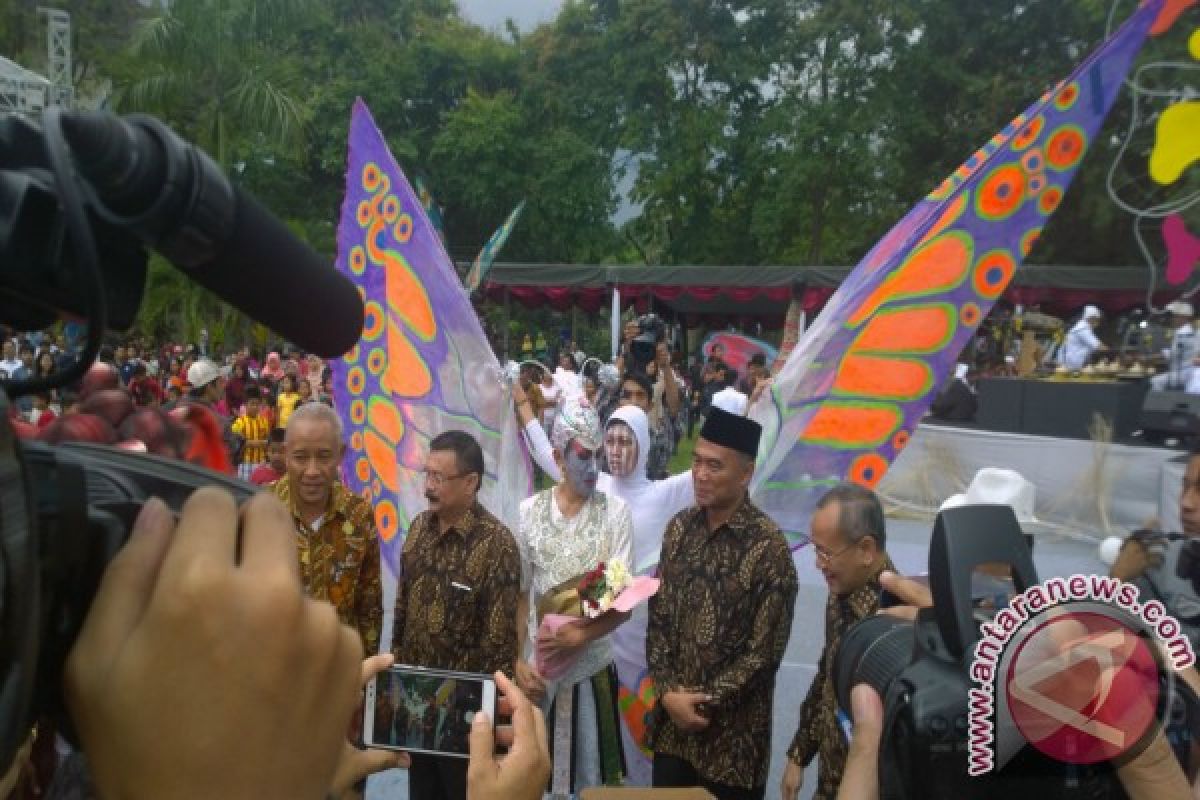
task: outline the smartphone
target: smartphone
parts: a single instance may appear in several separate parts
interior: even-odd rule
[[[377,675],[367,686],[364,708],[363,737],[366,746],[463,758],[467,758],[469,735],[475,713],[483,711],[495,722],[496,687],[493,678],[488,675],[397,665]]]

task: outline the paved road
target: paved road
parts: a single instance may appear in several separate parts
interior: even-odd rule
[[[777,681],[771,771],[766,798],[779,798],[778,789],[783,760],[797,723],[799,708],[814,674],[816,661],[823,643],[823,612],[826,596],[825,583],[807,550],[801,550],[797,558],[800,586],[789,645]],[[1065,538],[1059,535],[1043,535],[1038,537],[1035,547],[1035,561],[1040,577],[1105,570],[1097,559],[1095,543]],[[925,572],[931,523],[905,520],[888,520],[888,550],[898,570],[906,574]],[[371,777],[367,794],[368,800],[400,800],[408,796],[406,779],[401,771]],[[816,763],[809,770],[802,798],[810,798],[816,776]]]

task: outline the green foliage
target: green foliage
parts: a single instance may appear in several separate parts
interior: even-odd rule
[[[1102,40],[1110,2],[1101,0],[566,0],[556,19],[530,32],[489,33],[462,19],[453,0],[174,0],[158,11],[133,0],[72,0],[78,84],[99,95],[110,80],[119,109],[155,112],[206,149],[318,250],[333,257],[344,178],[346,136],[352,102],[362,96],[409,176],[423,175],[443,208],[449,251],[457,261],[470,261],[519,201],[528,205],[501,257],[510,261],[771,264],[846,264],[855,262],[908,207]],[[1103,184],[1118,136],[1129,122],[1126,96],[1095,145],[1072,191],[1033,255],[1043,263],[1139,264],[1128,218],[1106,198]],[[191,336],[203,325],[247,336],[249,325],[156,261],[147,302],[147,326]],[[33,0],[12,0],[0,13],[0,50],[38,69],[45,36]],[[1151,42],[1142,60],[1182,58],[1200,12],[1192,9],[1166,38]],[[1144,163],[1149,127],[1118,177],[1150,204],[1175,192],[1145,185]],[[632,180],[633,219],[620,228],[612,222],[622,179]],[[516,311],[518,331],[561,328],[561,316]],[[580,337],[606,350],[603,321],[581,325]],[[1193,168],[1179,193],[1200,181]]]

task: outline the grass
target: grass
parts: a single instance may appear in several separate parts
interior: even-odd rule
[[[669,463],[668,474],[673,475],[688,471],[691,467],[694,446],[696,437],[680,439],[676,452]]]

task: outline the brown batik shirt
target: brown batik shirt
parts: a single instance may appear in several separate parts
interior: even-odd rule
[[[687,760],[704,780],[735,787],[756,788],[766,784],[770,754],[772,705],[775,677],[788,641],[797,589],[797,576],[788,545],[777,525],[746,498],[728,522],[709,532],[704,511],[694,507],[676,514],[665,531],[659,567],[660,589],[650,601],[646,649],[649,669],[660,696],[671,690],[695,690],[710,694],[709,726],[700,733],[686,733],[675,726],[660,701],[655,708],[647,737],[652,750]]]
[[[842,636],[853,625],[878,611],[881,588],[878,576],[884,570],[895,570],[890,560],[885,556],[884,561],[871,579],[861,587],[845,595],[830,594],[827,600],[825,642],[818,664],[818,670],[801,707],[798,728],[788,752],[788,758],[807,768],[815,755],[819,757],[818,783],[813,800],[833,800],[837,795],[847,755],[845,735],[837,717],[838,707],[834,684],[834,662]]]
[[[521,564],[516,542],[509,529],[477,502],[460,520],[443,532],[433,511],[420,513],[411,524],[403,549],[395,612],[392,648],[398,663],[488,674],[500,669],[512,675],[516,650],[516,610],[520,590]]]
[[[329,602],[336,608],[340,621],[358,631],[366,655],[378,653],[383,614],[379,543],[371,506],[339,483],[334,484],[326,510],[315,529],[301,518],[295,506],[289,477],[285,476],[270,487],[292,512],[296,530],[301,576],[307,593],[315,599]]]

